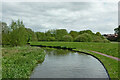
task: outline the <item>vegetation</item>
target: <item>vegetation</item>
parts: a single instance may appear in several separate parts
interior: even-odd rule
[[[24,22],[19,20],[15,22],[13,20],[10,26],[7,26],[7,24],[3,22],[1,23],[2,25],[2,41],[3,47],[4,45],[19,46],[26,45],[27,42],[32,41],[36,41],[37,39],[35,34],[31,29],[25,28],[24,24],[22,23]]]
[[[114,29],[115,33],[118,34],[117,41],[119,41],[120,43],[120,24],[119,27]]]
[[[69,48],[77,48],[73,50],[80,51],[81,51],[89,53],[95,56],[100,59],[105,66],[111,78],[113,78],[113,79],[114,80],[114,78],[119,78],[118,77],[118,72],[119,74],[118,69],[118,61],[115,60],[104,56],[102,55],[91,52],[90,50],[92,50],[104,53],[105,54],[112,55],[110,56],[118,57],[118,44],[116,43],[99,43],[87,42],[89,43],[83,42],[32,42],[29,44],[34,45],[39,45],[54,46],[59,46],[64,47],[62,46]]]
[[[77,32],[78,31],[71,31],[68,33],[69,32],[65,29],[47,30],[49,31],[43,32],[35,32],[28,28],[25,28],[25,24],[24,26],[23,21],[18,20],[15,22],[16,21],[12,21],[11,25],[8,26],[5,22],[1,22],[0,24],[2,24],[2,42],[3,46],[6,45],[16,46],[20,46],[24,45],[30,41],[58,41],[73,42],[110,42],[99,33],[101,32],[94,33],[90,30],[85,30]],[[22,32],[22,36],[21,34]]]
[[[72,42],[73,41],[73,37],[70,35],[67,35],[63,36],[63,41],[68,42]]]
[[[65,46],[71,48],[75,48],[85,50],[89,50],[87,51],[91,50],[96,51],[109,55],[116,57],[118,57],[118,43],[102,43],[88,42],[30,42],[31,45],[39,45],[54,46]]]
[[[44,60],[45,54],[43,50],[39,48],[35,47],[23,46],[25,47],[12,47],[2,48],[2,53],[3,57],[2,62],[2,78],[29,78],[32,71],[36,65],[36,64],[40,63]]]
[[[2,44],[0,40],[0,45],[1,43],[3,47],[2,50],[3,58],[2,62],[3,68],[2,74],[3,78],[28,78],[33,69],[36,65],[37,63],[41,63],[44,60],[45,54],[43,50],[39,48],[33,47],[23,46],[26,45],[29,41],[31,45],[40,45],[55,46],[59,46],[73,48],[77,48],[74,50],[80,50],[85,52],[89,52],[89,53],[94,55],[100,59],[103,62],[109,73],[111,78],[117,78],[118,76],[118,62],[114,60],[98,54],[90,52],[90,50],[101,52],[105,54],[110,55],[115,57],[119,57],[118,52],[118,44],[116,43],[112,43],[102,36],[100,32],[94,33],[90,30],[85,30],[77,32],[78,31],[71,31],[69,32],[65,29],[47,30],[49,31],[43,32],[35,32],[30,29],[31,28],[26,28],[24,24],[23,25],[23,21],[18,20],[16,21],[12,21],[10,25],[9,26],[4,22],[0,22],[0,29],[2,26],[2,33],[1,32],[2,36]],[[119,27],[115,29],[115,33],[117,33],[118,34],[117,41],[120,41],[120,27]],[[6,49],[5,45],[10,45],[10,47],[7,47]],[[45,41],[43,42],[36,42],[38,41]],[[55,41],[53,42],[47,42],[49,41]],[[95,42],[99,42],[100,43],[95,43]]]

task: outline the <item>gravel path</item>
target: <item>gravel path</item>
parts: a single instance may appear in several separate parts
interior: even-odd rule
[[[90,51],[104,56],[117,60],[120,61],[120,58],[115,57],[105,54],[98,52],[94,51]]]

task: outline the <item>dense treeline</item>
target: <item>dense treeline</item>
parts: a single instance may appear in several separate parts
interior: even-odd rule
[[[13,20],[9,26],[4,22],[1,22],[0,24],[2,24],[2,44],[5,45],[7,44],[13,46],[19,46],[24,45],[29,42],[32,41],[58,41],[73,42],[71,41],[78,42],[110,42],[107,39],[102,36],[99,32],[95,33],[94,33],[90,30],[78,31],[80,32],[75,31],[71,31],[68,33],[66,29],[59,29],[53,30],[49,30],[45,32],[35,32],[33,31],[29,28],[25,28],[25,24],[24,26],[23,21],[17,20],[16,22],[14,21]]]
[[[9,27],[5,22],[0,23],[2,24],[2,44],[5,45],[18,46],[18,45],[21,46],[26,44],[27,42],[32,41],[37,41],[37,39],[35,33],[36,32],[34,32],[30,29],[29,28],[25,28],[24,23],[23,25],[23,21],[17,20],[19,21],[14,22],[16,21],[12,21],[12,22]]]

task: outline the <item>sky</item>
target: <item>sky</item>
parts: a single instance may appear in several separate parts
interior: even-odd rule
[[[73,30],[78,31],[90,29],[91,30],[94,32],[100,32],[103,34],[113,34],[114,32],[114,27],[115,29],[118,25],[118,3],[116,2],[2,2],[2,11],[0,12],[0,16],[2,13],[2,21],[7,23],[9,26],[12,20],[19,20],[17,19],[23,20],[24,23],[27,28],[31,28],[33,31],[37,31],[44,32],[50,29],[65,29],[69,31]]]

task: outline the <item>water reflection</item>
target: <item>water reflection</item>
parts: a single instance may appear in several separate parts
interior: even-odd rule
[[[47,55],[51,56],[55,55],[53,56],[65,56],[69,54],[70,53],[75,53],[73,52],[68,50],[56,49],[45,49],[44,47],[46,54],[47,52]]]
[[[80,55],[79,53],[66,50],[58,49],[45,49],[45,51],[47,54],[45,58],[45,60],[42,64],[38,64],[38,65],[34,70],[31,76],[31,78],[108,78],[108,76],[104,68],[100,62],[96,59],[93,57],[89,55],[83,54],[81,53]]]

